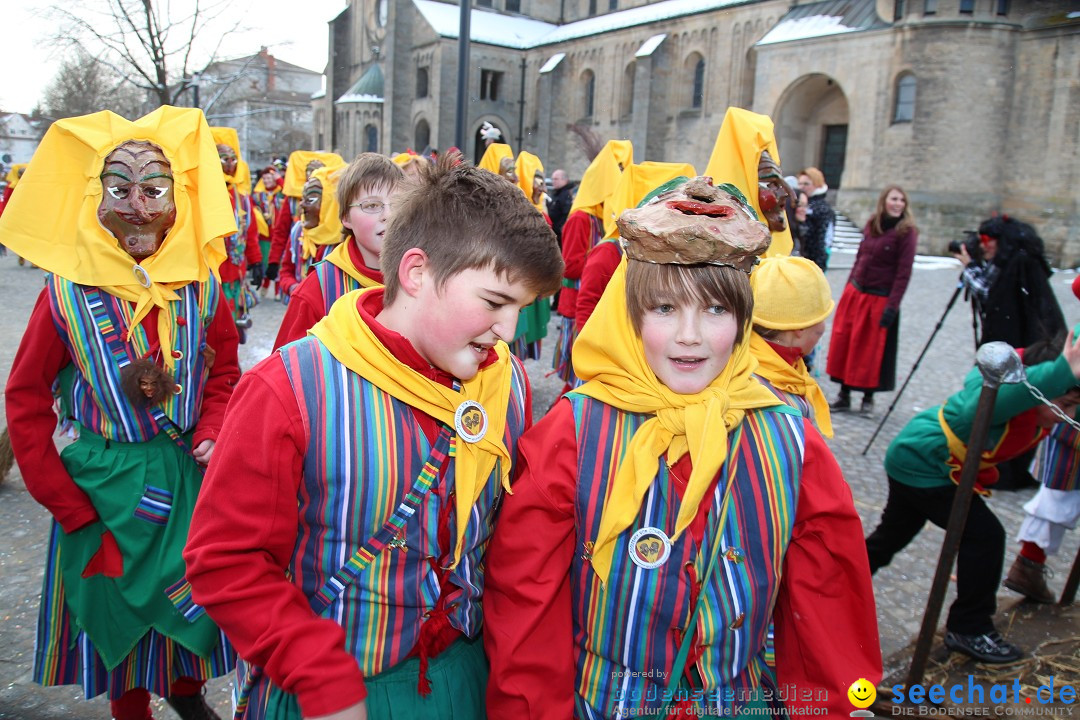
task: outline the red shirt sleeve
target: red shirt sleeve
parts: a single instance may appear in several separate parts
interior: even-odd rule
[[[621,261],[621,254],[615,242],[605,242],[600,244],[589,253],[582,275],[575,314],[575,328],[579,334],[594,310],[615,271]]]
[[[793,686],[801,692],[808,688],[815,696],[819,688],[826,690],[829,717],[847,716],[852,708],[846,694],[849,685],[863,677],[876,686],[882,678],[882,662],[873,592],[861,521],[854,508],[851,492],[832,453],[810,421],[805,421],[806,446],[793,534],[784,559],[783,574],[774,616],[777,677],[780,687]],[[821,708],[821,701],[786,700],[787,707]]]
[[[291,296],[300,282],[296,279],[296,259],[286,248],[281,257],[278,279],[279,287],[282,294],[288,296],[291,300]]]
[[[288,244],[290,231],[293,222],[287,197],[283,196],[279,201],[280,205],[276,213],[274,223],[271,229],[271,247],[268,262],[273,263],[280,263],[285,249]]]
[[[540,720],[564,720],[573,716],[574,684],[571,601],[569,574],[575,543],[575,492],[577,451],[571,405],[563,399],[520,440],[512,495],[506,496],[486,558],[487,568],[484,596],[484,641],[491,667],[487,692],[488,717]]]
[[[272,681],[286,691],[297,695],[304,717],[331,714],[360,702],[366,695],[362,673],[355,658],[345,650],[344,630],[334,621],[316,616],[303,592],[285,574],[295,546],[298,521],[297,496],[308,438],[281,356],[274,354],[243,375],[231,402],[195,510],[184,555],[194,598],[226,633],[242,658],[263,667]]]
[[[216,440],[223,422],[226,408],[240,376],[238,357],[238,334],[227,302],[222,298],[218,304],[215,315],[208,328],[205,340],[207,347],[214,351],[214,360],[203,389],[203,398],[200,410],[200,418],[193,436],[193,446],[197,446],[204,440]]]
[[[568,217],[562,231],[562,252],[564,263],[564,278],[574,281],[581,278],[591,240],[592,226],[589,214],[577,210]],[[557,312],[565,317],[573,317],[576,304],[578,291],[571,288],[564,288],[560,293]]]
[[[274,348],[277,349],[293,341],[304,337],[311,327],[324,317],[324,300],[317,274],[312,272],[292,291],[290,300],[274,343]]]
[[[70,533],[97,520],[98,516],[86,493],[74,483],[62,462],[53,440],[57,419],[53,409],[52,384],[62,369],[72,361],[53,321],[47,291],[43,290],[37,299],[13,363],[6,388],[6,412],[11,443],[28,491],[34,499],[48,510],[66,532]]]

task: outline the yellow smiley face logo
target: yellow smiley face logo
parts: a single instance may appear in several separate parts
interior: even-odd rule
[[[876,700],[876,687],[864,678],[860,678],[849,687],[847,694],[849,700],[854,707],[864,709],[870,706]]]

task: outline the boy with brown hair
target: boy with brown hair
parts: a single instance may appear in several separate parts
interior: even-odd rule
[[[336,300],[352,291],[382,284],[383,276],[379,268],[380,256],[391,208],[391,197],[404,176],[402,170],[387,157],[374,153],[361,153],[347,168],[336,170],[319,169],[313,173],[312,179],[318,179],[322,187],[322,200],[318,209],[319,221],[317,226],[306,231],[327,244],[342,238],[322,263],[318,263],[293,293],[274,344],[276,348],[303,337],[312,326],[326,315]]]
[[[214,467],[208,472],[185,553],[195,598],[224,629],[249,665],[240,684],[253,689],[240,703],[243,717],[424,718],[482,718],[486,666],[479,638],[486,548],[520,435],[531,423],[531,398],[526,374],[507,349],[521,308],[558,287],[563,267],[554,234],[518,189],[447,154],[435,168],[422,167],[420,179],[397,201],[380,257],[387,285],[345,294],[305,338],[284,347],[243,376],[222,429]]]

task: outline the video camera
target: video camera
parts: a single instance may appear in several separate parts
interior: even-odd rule
[[[965,230],[963,240],[951,240],[948,246],[948,251],[952,254],[959,254],[962,247],[966,249],[969,256],[975,261],[982,261],[982,249],[979,235],[977,231],[973,230]]]

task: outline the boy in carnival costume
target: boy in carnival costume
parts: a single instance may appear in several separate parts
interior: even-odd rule
[[[566,396],[520,442],[514,494],[506,500],[488,556],[484,639],[491,663],[487,708],[490,718],[612,718],[661,712],[667,688],[679,701],[675,711],[689,715],[732,715],[741,710],[823,710],[832,715],[850,711],[845,692],[854,676],[878,682],[881,662],[870,578],[858,541],[862,527],[839,469],[814,427],[757,382],[747,340],[753,302],[745,273],[768,244],[768,231],[738,199],[700,177],[619,218],[627,256],[573,349],[575,372],[586,384]]]
[[[827,279],[819,267],[808,259],[799,257],[777,256],[763,259],[750,275],[750,283],[754,296],[753,329],[750,339],[750,352],[760,364],[756,375],[780,399],[814,422],[818,429],[827,437],[833,436],[828,400],[806,366],[804,358],[813,352],[825,329],[825,322],[835,306]]]
[[[266,669],[244,673],[241,686],[253,688],[239,709],[250,720],[267,717],[402,718],[482,718],[486,668],[479,635],[486,546],[521,434],[530,424],[531,402],[527,376],[507,348],[521,307],[556,289],[563,268],[554,234],[519,190],[447,153],[434,168],[421,166],[421,176],[396,203],[381,254],[386,285],[345,294],[303,340],[286,345],[243,377],[222,432],[223,441],[196,514],[186,554],[195,597],[223,625],[243,658]],[[252,456],[252,443],[267,453]]]
[[[28,490],[53,516],[35,653],[34,680],[46,685],[81,683],[87,698],[108,692],[115,720],[149,719],[149,692],[164,696],[183,719],[215,718],[200,694],[203,681],[232,669],[232,651],[217,627],[191,602],[181,552],[202,478],[200,467],[210,461],[228,400],[239,377],[236,330],[220,285],[212,272],[224,259],[223,237],[236,231],[211,133],[200,110],[163,107],[133,123],[109,112],[57,121],[45,135],[18,194],[0,222],[4,242],[49,272],[13,365],[5,396],[12,441]],[[51,438],[56,419],[51,411],[54,381],[78,439],[58,454]]]
[[[398,165],[384,156],[373,153],[361,153],[348,167],[335,170],[319,169],[313,175],[322,185],[321,202],[318,209],[319,222],[316,227],[306,231],[317,245],[330,245],[334,239],[337,243],[323,262],[319,262],[294,292],[274,345],[275,349],[303,337],[310,328],[327,314],[336,300],[354,290],[381,285],[383,280],[379,265],[383,241],[391,211],[391,197],[404,176]]]

